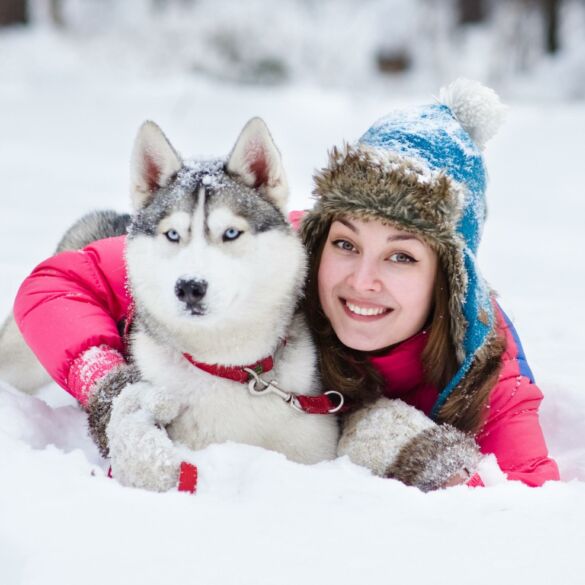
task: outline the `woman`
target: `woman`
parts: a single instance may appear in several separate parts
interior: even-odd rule
[[[327,167],[315,175],[317,205],[303,218],[301,232],[310,255],[306,310],[318,347],[324,386],[337,389],[364,406],[345,420],[339,451],[380,474],[428,489],[463,481],[477,485],[487,478],[473,473],[480,461],[465,437],[472,436],[483,454],[493,453],[506,476],[534,486],[559,477],[556,463],[548,457],[537,414],[542,395],[535,385],[517,335],[477,268],[476,255],[486,211],[485,198],[486,172],[481,149],[497,129],[505,112],[496,94],[478,83],[460,80],[443,90],[437,104],[393,112],[373,125],[355,145],[332,151]]]
[[[441,94],[441,104],[397,112],[375,124],[356,145],[332,152],[328,167],[316,175],[317,206],[303,218],[301,233],[311,257],[305,309],[317,343],[324,386],[345,393],[351,405],[344,422],[339,451],[378,474],[393,477],[426,490],[462,482],[479,486],[486,477],[478,450],[494,454],[507,476],[533,486],[558,477],[556,464],[548,457],[537,414],[542,395],[534,384],[515,334],[477,270],[475,256],[485,213],[485,168],[479,148],[494,132],[503,112],[495,93],[471,82],[456,82]],[[114,328],[129,302],[121,277],[123,259],[113,254],[97,277],[120,284],[104,288],[117,298],[97,299],[96,310],[106,306],[116,313],[106,320],[108,331],[95,331],[96,347],[80,356],[49,356],[62,365],[60,383],[85,404],[97,385],[109,384],[122,360],[120,336]],[[43,305],[32,284],[21,289],[14,310],[23,329],[28,311]],[[64,335],[75,330],[74,311],[64,324]],[[95,404],[89,409],[101,417],[101,405]],[[32,346],[41,341],[27,337]]]

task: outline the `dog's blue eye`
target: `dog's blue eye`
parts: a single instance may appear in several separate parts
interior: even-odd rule
[[[171,229],[164,233],[164,234],[169,241],[174,243],[178,243],[180,240],[180,235],[176,230],[172,229]]]
[[[234,228],[229,228],[224,232],[223,237],[223,241],[232,241],[238,238],[243,232]]]

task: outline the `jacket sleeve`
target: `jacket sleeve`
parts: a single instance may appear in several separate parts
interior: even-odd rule
[[[293,210],[288,213],[288,220],[291,225],[295,231],[299,230],[303,218],[307,211],[301,210]]]
[[[534,383],[516,332],[503,312],[500,317],[500,330],[506,336],[507,348],[502,358],[503,362],[499,380],[490,395],[488,413],[485,423],[477,437],[477,441],[483,453],[494,453],[500,467],[511,480],[518,480],[530,486],[541,486],[546,480],[559,480],[559,472],[556,462],[549,457],[539,418],[538,410],[543,397],[542,392]]]
[[[25,339],[41,363],[57,383],[75,395],[68,381],[69,370],[74,361],[91,348],[109,348],[115,352],[124,353],[124,344],[118,329],[118,322],[125,317],[131,302],[126,287],[126,272],[124,258],[125,236],[97,241],[80,251],[66,251],[48,259],[35,268],[22,284],[17,294],[14,306],[15,319]]]

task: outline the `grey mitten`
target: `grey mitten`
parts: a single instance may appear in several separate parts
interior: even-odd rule
[[[181,462],[185,459],[185,450],[174,444],[167,434],[162,418],[175,416],[174,408],[164,400],[160,401],[156,397],[162,397],[166,393],[146,382],[139,382],[125,387],[113,401],[111,416],[107,429],[107,433],[113,478],[123,485],[163,492],[178,486]],[[159,414],[153,413],[154,408]]]
[[[94,383],[89,392],[90,397],[87,404],[89,432],[103,457],[108,457],[109,452],[108,441],[106,430],[110,420],[113,401],[125,387],[141,379],[140,373],[136,365],[124,364],[113,368],[104,376]]]
[[[348,415],[344,422],[342,434],[338,446],[338,455],[348,455],[352,462],[368,468],[376,475],[397,479],[407,485],[415,486],[424,491],[431,491],[445,486],[449,480],[462,471],[472,475],[481,460],[479,449],[473,438],[447,424],[438,425],[422,412],[398,399],[379,398],[376,402]]]

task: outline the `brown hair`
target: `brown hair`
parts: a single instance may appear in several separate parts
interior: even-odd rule
[[[497,381],[501,366],[501,357],[505,349],[505,340],[497,334],[486,345],[485,357],[477,356],[465,377],[465,383],[457,386],[438,413],[437,422],[450,424],[462,431],[474,434],[478,432],[485,418],[486,408],[490,393]],[[449,311],[449,291],[448,282],[441,261],[439,261],[434,292],[434,306],[429,331],[429,338],[421,357],[426,381],[439,390],[444,389],[459,369],[451,333],[451,321]]]
[[[440,410],[436,419],[440,423],[448,423],[462,431],[474,434],[479,432],[487,416],[487,405],[491,391],[497,382],[502,365],[501,357],[506,348],[505,339],[499,335],[494,335],[491,340],[487,342],[482,354],[475,356],[474,360],[464,379],[453,391]]]
[[[345,396],[353,410],[374,401],[384,393],[385,380],[370,362],[370,354],[349,348],[341,343],[320,306],[318,290],[318,272],[325,243],[329,234],[331,219],[312,249],[309,258],[309,266],[303,308],[317,347],[318,361],[322,381],[326,390],[337,390]],[[486,358],[477,355],[463,382],[455,388],[439,412],[437,422],[448,423],[465,432],[477,433],[483,421],[490,392],[496,382],[501,366],[501,356],[506,347],[502,337],[494,336],[487,346]],[[432,312],[429,321],[429,338],[421,357],[425,381],[439,390],[445,388],[459,368],[452,339],[449,303],[450,295],[447,277],[440,258],[435,282]]]

